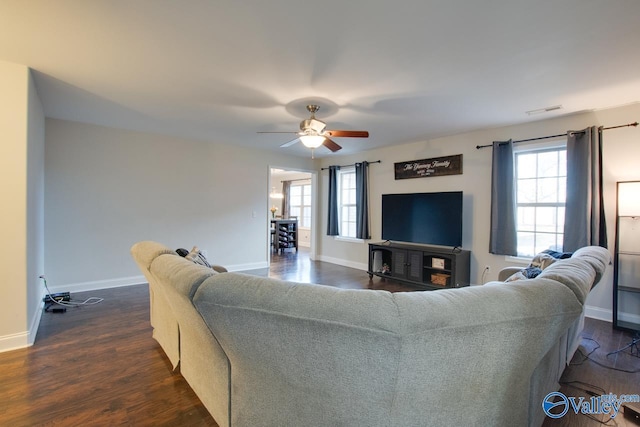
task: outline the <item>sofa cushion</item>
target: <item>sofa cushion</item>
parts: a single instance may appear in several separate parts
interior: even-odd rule
[[[555,264],[542,272],[538,277],[548,279],[554,280],[563,284],[571,290],[583,305],[591,287],[594,282],[596,275],[587,262],[581,259],[570,259]]]
[[[592,287],[596,285],[602,277],[611,257],[609,251],[605,248],[594,246],[582,248],[575,252],[572,258],[563,260],[555,263],[540,274],[539,277],[558,281],[571,289],[582,304],[586,301],[587,296]]]
[[[197,264],[202,265],[209,268],[212,268],[212,266],[201,252],[197,246],[194,246],[191,251],[187,254],[186,253],[185,258]]]
[[[181,257],[177,256],[161,255],[152,262],[150,269],[155,276],[164,283],[169,285],[165,285],[161,289],[170,300],[177,294],[182,295],[191,300],[198,287],[208,277],[218,273],[212,269],[199,264],[194,267],[193,263]]]
[[[574,257],[582,259],[589,263],[594,268],[596,275],[594,286],[600,281],[606,269],[607,265],[611,265],[611,254],[608,249],[598,246],[588,246],[579,249],[574,253]]]
[[[332,287],[287,282],[232,273],[209,277],[195,292],[194,304],[230,359],[232,388],[231,417],[237,425],[365,425],[372,426],[409,425],[446,425],[523,425],[528,415],[528,397],[530,376],[538,363],[581,312],[582,307],[569,289],[556,281],[536,279],[535,283],[472,287],[425,292],[389,293],[384,291],[340,289]],[[459,411],[453,401],[464,401],[468,410]],[[491,396],[491,400],[477,398],[481,395]]]
[[[157,257],[164,254],[170,254],[177,255],[177,253],[164,245],[153,241],[142,241],[135,244],[131,247],[131,252],[135,261],[146,276],[149,271],[152,261]],[[148,281],[149,277],[147,277]]]
[[[518,271],[506,279],[505,282],[509,282],[526,279],[531,279],[537,277],[542,271],[542,269],[538,267],[531,267],[531,266]]]
[[[559,252],[548,249],[537,254],[531,261],[528,267],[521,270],[508,277],[505,281],[508,282],[525,279],[531,279],[536,277],[545,269],[554,263],[558,260],[570,258],[573,254]]]

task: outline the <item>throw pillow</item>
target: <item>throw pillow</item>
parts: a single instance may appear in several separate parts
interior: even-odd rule
[[[185,256],[185,258],[190,260],[195,263],[198,264],[205,266],[209,268],[212,268],[212,266],[201,252],[197,246],[194,246],[190,252]]]
[[[535,278],[537,276],[542,272],[541,268],[533,266],[528,267],[523,269],[515,273],[504,281],[509,282],[518,280]]]
[[[531,279],[536,277],[546,268],[555,262],[559,259],[564,259],[572,257],[572,253],[562,253],[548,249],[541,252],[534,257],[528,267],[517,272],[504,281],[508,282],[525,279]]]

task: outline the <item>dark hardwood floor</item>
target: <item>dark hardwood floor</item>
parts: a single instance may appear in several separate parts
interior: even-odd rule
[[[75,300],[82,300],[92,295],[105,298],[101,304],[70,309],[65,313],[43,313],[35,344],[29,348],[0,353],[0,426],[78,426],[82,425],[171,426],[217,426],[179,373],[172,373],[170,364],[157,344],[151,337],[148,290],[146,284],[126,287],[72,294]],[[582,389],[591,389],[600,394],[600,388],[606,392],[632,394],[640,392],[640,374],[609,370],[597,364],[637,371],[640,367],[640,358],[624,354],[607,357],[605,353],[623,346],[632,339],[630,334],[612,330],[609,323],[587,319],[581,351],[591,353],[587,361],[578,353],[562,379],[575,382],[562,388],[568,396],[588,396]],[[249,273],[289,280],[335,285],[344,288],[369,288],[393,291],[409,291],[414,289],[375,277],[371,282],[364,271],[309,260],[304,249],[300,254],[289,252],[273,256],[271,269],[256,270]],[[601,424],[585,416],[569,414],[558,420],[547,420],[544,426],[593,426]],[[629,426],[619,414],[609,425]]]

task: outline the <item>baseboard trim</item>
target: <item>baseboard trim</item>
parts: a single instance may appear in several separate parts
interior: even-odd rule
[[[147,283],[146,278],[142,275],[138,276],[134,276],[111,279],[67,284],[53,286],[49,286],[49,288],[52,293],[61,292],[81,292],[121,287]],[[238,265],[225,266],[230,271],[239,271],[265,268],[269,267],[267,262],[256,262],[258,263],[236,264]]]
[[[612,310],[608,309],[604,309],[599,307],[589,306],[585,306],[585,316],[591,318],[604,321],[611,323],[613,322],[613,314]],[[629,313],[623,312],[619,312],[618,317],[620,321],[629,322],[631,323],[640,324],[640,315]]]
[[[367,264],[336,258],[320,255],[317,260],[330,263],[339,265],[364,271],[368,271],[368,266]]]
[[[44,302],[43,300],[47,292],[43,289],[39,298],[37,308],[33,316],[29,331],[28,338],[28,347],[34,344],[37,333],[44,308]]]
[[[638,324],[640,324],[640,315],[639,315],[628,313],[621,312],[618,316],[621,321]]]
[[[604,321],[611,323],[612,321],[612,314],[613,314],[611,309],[606,309],[598,307],[585,305],[585,316],[594,319]]]
[[[146,278],[142,275],[135,276],[112,279],[75,283],[63,285],[49,286],[49,288],[52,293],[61,292],[81,292],[112,288],[135,285],[138,284],[147,283]]]
[[[240,271],[260,269],[269,267],[269,263],[265,261],[266,262],[260,262],[243,264],[239,264],[227,266],[224,267],[230,272],[236,272]]]
[[[33,335],[28,331],[24,331],[19,333],[7,335],[0,337],[0,352],[4,352],[14,350],[31,346],[33,344],[33,340],[30,335]]]
[[[34,344],[44,307],[43,299],[46,292],[43,289],[41,296],[39,297],[37,307],[32,317],[29,329],[26,331],[8,335],[0,336],[0,353],[4,352],[32,346]]]

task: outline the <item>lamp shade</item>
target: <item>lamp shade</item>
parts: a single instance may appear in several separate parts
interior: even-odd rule
[[[309,148],[316,148],[323,144],[325,137],[320,135],[303,135],[299,137],[303,144],[304,145]]]
[[[635,181],[631,182],[618,182],[618,216],[640,216],[640,181]]]

